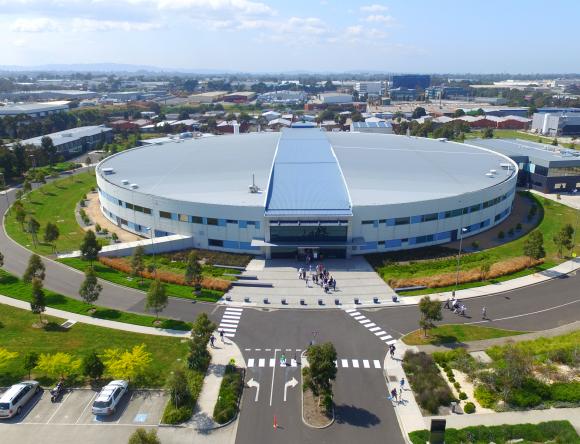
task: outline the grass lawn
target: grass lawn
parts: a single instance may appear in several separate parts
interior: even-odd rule
[[[152,361],[148,374],[142,382],[145,386],[156,387],[163,386],[168,370],[180,359],[184,358],[188,349],[188,343],[182,343],[180,339],[138,334],[78,323],[68,330],[63,330],[58,327],[65,320],[47,316],[43,317],[51,322],[44,329],[32,327],[34,323],[38,321],[38,316],[24,310],[0,304],[0,346],[20,354],[13,360],[0,373],[0,386],[6,386],[28,377],[23,367],[24,355],[29,352],[46,353],[65,352],[80,358],[95,350],[98,354],[108,348],[128,349],[140,344],[146,344],[146,350],[152,354]],[[37,378],[46,386],[55,382],[51,379],[32,371],[32,377]]]
[[[538,214],[541,220],[538,226],[534,229],[542,232],[544,239],[544,247],[546,251],[545,261],[542,265],[490,280],[461,284],[458,288],[470,288],[494,283],[523,276],[547,269],[563,262],[566,258],[559,258],[557,254],[557,248],[553,240],[554,236],[565,224],[576,225],[577,211],[569,207],[542,197],[527,193],[525,194],[535,201],[539,208]],[[432,276],[455,272],[456,260],[455,255],[447,258],[441,259],[409,262],[402,264],[394,262],[375,265],[375,269],[386,282],[392,279]],[[495,263],[508,259],[523,256],[523,246],[530,233],[515,240],[493,248],[465,255],[461,258],[461,271],[479,269],[482,263]],[[429,288],[417,291],[403,293],[403,295],[411,295],[424,294],[452,290],[454,286],[448,287]],[[374,257],[372,261],[377,264]]]
[[[83,302],[45,289],[45,295],[46,305],[53,308],[84,315],[121,322],[143,326],[152,327],[156,317],[126,312],[97,306],[96,310],[93,314],[89,313],[90,307]],[[14,276],[0,269],[0,294],[17,299],[25,301],[30,301],[31,297],[31,285],[23,282]],[[161,327],[164,328],[182,330],[191,330],[191,324],[181,321],[159,318],[163,320]]]
[[[122,272],[98,263],[94,263],[94,268],[99,278],[118,284],[143,291],[147,291],[152,281],[152,280],[143,278],[142,282],[139,278],[134,278]],[[193,293],[193,287],[167,283],[166,284],[167,293],[169,296],[203,301],[214,302],[218,300],[223,296],[223,292],[212,290],[202,289],[200,297],[196,297]],[[84,272],[90,263],[78,258],[69,258],[59,260],[59,262]]]
[[[544,137],[537,135],[521,132],[517,130],[501,129],[494,129],[494,138],[518,138],[524,140],[528,140],[536,142],[542,141],[540,142],[544,143],[551,144],[554,138]],[[465,134],[466,140],[469,139],[481,138],[484,132],[480,130],[476,130]]]
[[[5,225],[8,235],[17,242],[42,255],[50,255],[54,252],[51,245],[42,243],[44,228],[48,222],[56,223],[60,232],[60,236],[56,243],[56,251],[70,251],[77,250],[84,236],[84,231],[78,224],[75,217],[75,207],[82,197],[89,192],[91,188],[96,186],[96,181],[93,174],[84,173],[56,180],[30,192],[23,200],[24,206],[27,213],[35,218],[40,224],[41,229],[38,234],[39,244],[35,247],[30,236],[24,232],[15,218],[15,211],[10,211],[5,220]]]
[[[498,338],[519,335],[525,333],[521,331],[507,330],[470,325],[453,324],[439,326],[429,331],[429,337],[425,338],[422,330],[416,330],[404,336],[401,340],[408,345],[436,345],[480,340]]]

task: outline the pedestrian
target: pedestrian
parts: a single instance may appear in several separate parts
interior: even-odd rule
[[[224,336],[224,331],[222,330],[219,331],[221,342],[224,343],[225,343]]]
[[[445,303],[444,308],[450,309],[451,298],[448,298]]]
[[[332,282],[333,291],[336,291],[336,278],[335,280],[333,277]]]
[[[391,344],[389,347],[389,348],[391,359],[394,359],[394,356],[396,348],[394,344]]]
[[[210,345],[213,349],[215,347],[214,344],[215,340],[215,336],[212,334],[210,337]]]
[[[394,400],[398,402],[397,394],[397,390],[398,389],[394,388],[391,390],[391,394],[392,400]]]
[[[487,320],[487,311],[485,305],[482,309],[482,318],[483,320]]]
[[[405,382],[404,376],[402,379],[401,377],[400,384],[400,389],[403,390]]]
[[[309,287],[309,278],[307,275],[305,279],[306,287]]]
[[[403,390],[401,387],[399,390],[399,403],[402,403],[403,401]]]
[[[465,305],[461,305],[461,316],[464,316],[465,318],[466,314],[466,307]]]

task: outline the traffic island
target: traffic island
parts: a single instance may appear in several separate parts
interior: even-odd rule
[[[309,427],[320,429],[326,428],[332,425],[335,419],[334,405],[332,395],[330,394],[316,396],[312,390],[311,385],[308,381],[311,381],[311,376],[309,364],[304,352],[301,358],[303,368],[301,374],[302,396],[302,421]]]

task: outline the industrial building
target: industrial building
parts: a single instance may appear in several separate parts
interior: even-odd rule
[[[33,91],[26,91],[4,92],[0,93],[0,98],[13,101],[28,100],[59,100],[92,99],[98,97],[100,94],[96,92],[83,90],[35,90]]]
[[[356,82],[354,88],[355,91],[361,96],[380,96],[384,94],[385,88],[384,83],[379,81],[368,81],[364,82]]]
[[[247,103],[254,99],[257,94],[253,92],[244,91],[242,92],[236,92],[225,95],[222,100],[225,102],[236,103]]]
[[[50,137],[56,149],[57,154],[65,157],[70,157],[96,148],[101,143],[110,143],[113,138],[113,129],[101,125],[99,126],[87,126],[70,129],[20,141],[21,145],[34,145],[41,148],[43,137]]]
[[[517,164],[504,155],[471,145],[424,138],[352,132],[325,132],[317,128],[293,128],[279,132],[254,133],[183,140],[136,148],[113,155],[102,161],[96,169],[101,209],[106,217],[123,229],[148,237],[158,237],[176,234],[189,237],[195,247],[224,251],[262,254],[268,257],[290,257],[307,252],[316,252],[327,257],[345,257],[366,253],[409,249],[445,243],[490,229],[510,215],[517,179]]]
[[[415,89],[411,89],[402,87],[398,87],[400,88],[390,89],[389,93],[391,101],[412,101],[416,100],[417,96],[417,92]]]
[[[408,74],[402,75],[392,75],[392,88],[395,89],[399,88],[418,89],[427,89],[430,85],[431,79],[430,75]]]
[[[0,103],[0,117],[24,115],[33,118],[45,117],[51,114],[69,110],[69,101],[54,101],[52,102],[42,102],[9,104],[1,105]]]
[[[276,104],[276,103],[289,105],[302,103],[307,100],[307,94],[302,91],[298,91],[283,90],[279,91],[274,91],[261,94],[256,99],[265,103],[269,103]]]
[[[524,187],[538,190],[544,193],[558,193],[573,192],[580,189],[580,152],[570,149],[519,139],[477,139],[469,142],[474,145],[489,149],[507,156],[519,165],[518,185]]]
[[[532,121],[532,130],[543,135],[554,136],[575,136],[580,135],[580,113],[557,112],[555,113],[534,113]]]
[[[374,133],[387,134],[392,134],[393,132],[392,123],[380,120],[378,121],[352,122],[350,126],[350,132]]]

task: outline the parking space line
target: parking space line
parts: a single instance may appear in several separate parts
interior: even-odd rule
[[[78,422],[81,418],[87,409],[93,402],[97,395],[97,393],[94,393],[90,400],[87,404],[82,411],[80,415],[75,422],[75,424],[78,424]]]
[[[46,424],[49,424],[54,417],[58,412],[62,406],[66,401],[71,394],[72,394],[72,390],[68,392],[65,397],[62,398],[61,402],[50,417],[46,422]]]

